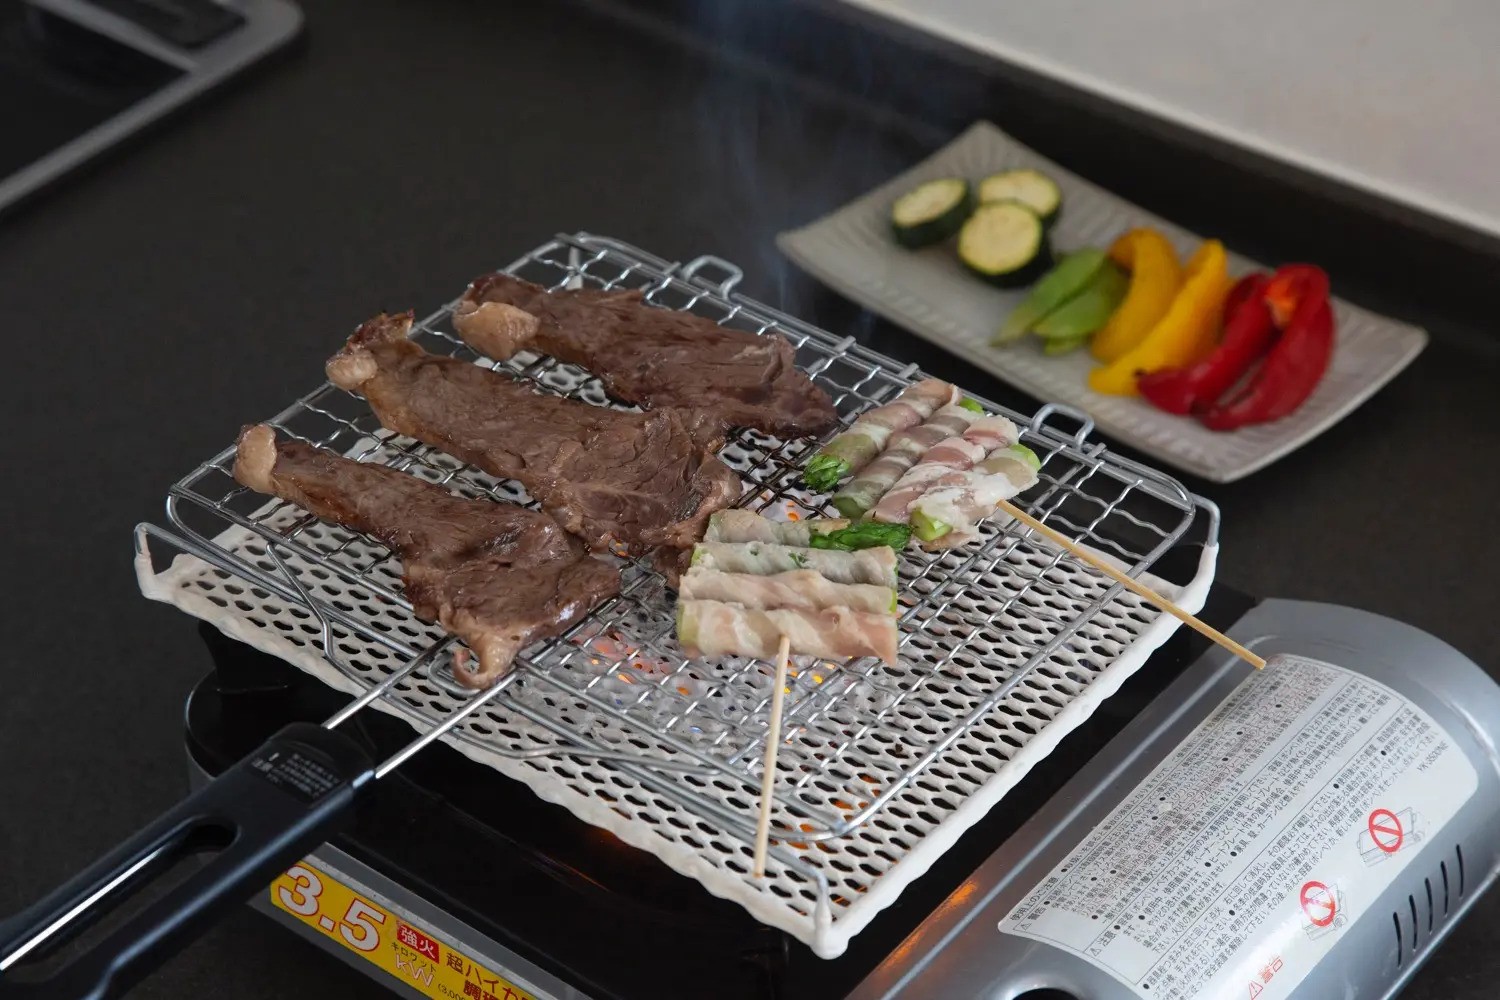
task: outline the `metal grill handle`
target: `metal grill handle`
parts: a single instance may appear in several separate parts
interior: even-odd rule
[[[1079,426],[1072,436],[1072,443],[1079,449],[1085,448],[1094,428],[1094,420],[1083,411],[1063,404],[1046,403],[1035,412],[1030,425],[1033,431],[1039,432],[1045,427],[1052,426],[1053,430],[1066,437],[1066,434],[1055,427],[1054,416],[1077,422]]]
[[[709,288],[721,296],[728,297],[736,286],[743,280],[744,273],[738,266],[712,255],[702,255],[685,265],[680,273],[684,278]],[[716,283],[702,274],[706,270],[726,275]]]
[[[209,927],[225,911],[240,904],[338,829],[350,815],[357,793],[376,776],[372,760],[351,738],[309,723],[297,723],[283,729],[255,751],[28,910],[0,924],[0,998],[22,1000],[65,997],[92,1000],[119,995]],[[186,880],[133,913],[121,915],[121,907],[175,865],[212,850],[212,856]],[[79,954],[66,956],[56,952],[109,914],[119,921]]]

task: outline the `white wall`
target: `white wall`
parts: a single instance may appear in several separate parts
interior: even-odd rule
[[[845,0],[1011,62],[1482,231],[1500,235],[1500,0],[1008,0]]]

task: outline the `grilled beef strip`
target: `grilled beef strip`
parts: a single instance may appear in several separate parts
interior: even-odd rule
[[[402,563],[406,595],[419,619],[437,622],[462,639],[477,656],[477,670],[455,669],[455,676],[469,687],[486,688],[508,673],[519,650],[539,639],[560,634],[604,599],[619,593],[619,570],[593,555],[548,516],[517,506],[460,497],[412,475],[383,466],[357,462],[298,441],[277,441],[270,426],[245,427],[239,438],[233,476],[246,487],[290,501],[318,517],[370,535],[393,550]]]
[[[790,438],[822,433],[838,421],[831,399],[795,366],[793,347],[785,338],[726,328],[693,313],[649,306],[639,291],[548,290],[501,272],[475,279],[454,311],[454,325],[467,344],[488,356],[502,361],[526,347],[593,371],[613,397],[649,408],[678,406],[713,415],[723,428],[749,427]]]
[[[600,551],[616,543],[634,554],[657,546],[686,547],[702,536],[708,516],[738,498],[742,487],[736,475],[715,456],[722,434],[714,421],[674,407],[645,413],[617,411],[538,392],[507,375],[454,358],[430,354],[407,338],[413,316],[381,315],[363,324],[327,365],[328,377],[338,386],[364,396],[385,428],[424,442],[496,476],[518,481],[569,531]]]

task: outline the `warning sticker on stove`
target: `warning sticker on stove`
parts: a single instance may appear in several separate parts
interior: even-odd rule
[[[1477,789],[1477,775],[1467,758],[1430,716],[1387,686],[1337,666],[1301,658],[1280,658],[1241,685],[998,925],[1001,931],[1042,941],[1075,954],[1108,972],[1142,998],[1167,1000],[1248,995],[1266,1000],[1286,996],[1407,865],[1426,836],[1452,818]]]

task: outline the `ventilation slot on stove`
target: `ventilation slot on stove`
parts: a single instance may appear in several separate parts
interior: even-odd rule
[[[1400,968],[1410,959],[1414,958],[1421,945],[1423,934],[1428,939],[1459,903],[1465,888],[1464,862],[1461,846],[1456,845],[1452,865],[1446,860],[1440,862],[1436,881],[1431,877],[1424,878],[1420,891],[1408,895],[1405,908],[1399,907],[1391,913],[1396,940],[1396,967]]]

